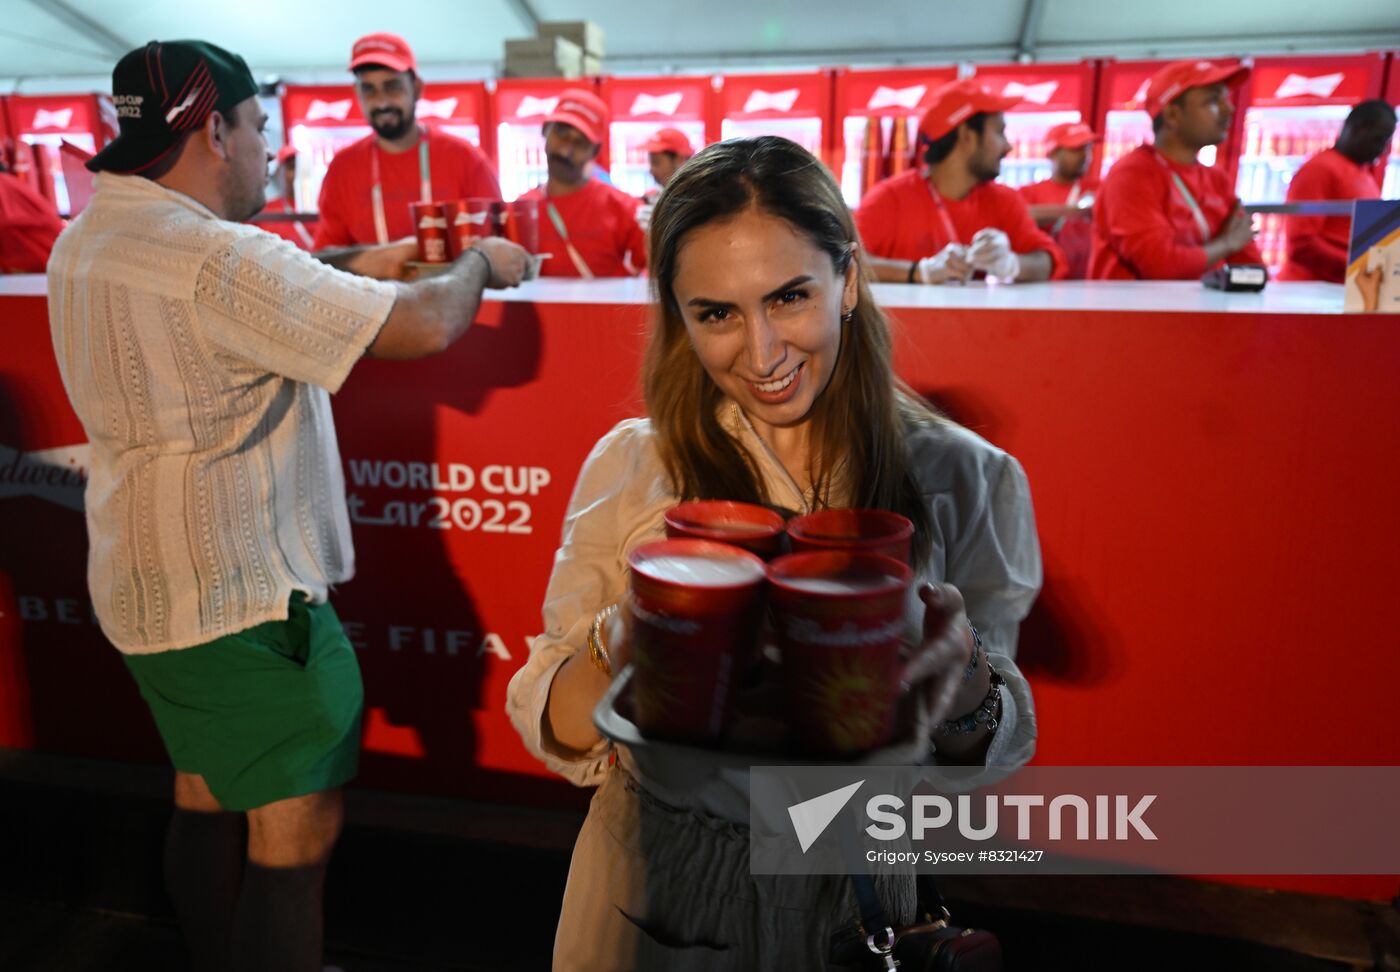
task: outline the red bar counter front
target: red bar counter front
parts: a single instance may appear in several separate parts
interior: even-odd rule
[[[1031,480],[1045,562],[1045,589],[1023,630],[1019,658],[1037,694],[1040,763],[1071,765],[1392,765],[1400,761],[1390,697],[1400,679],[1400,640],[1388,614],[1400,565],[1400,384],[1394,380],[1400,331],[1383,316],[1341,316],[1339,286],[1280,284],[1259,295],[1219,294],[1189,283],[1093,283],[954,289],[875,288],[899,323],[898,367],[905,379],[953,417],[1020,458]],[[445,355],[415,363],[362,362],[333,402],[353,519],[358,575],[333,595],[359,653],[367,691],[362,784],[496,801],[580,805],[585,796],[549,776],[523,749],[503,710],[506,683],[527,656],[574,477],[595,440],[620,419],[639,414],[637,374],[646,318],[645,281],[537,282],[484,305],[481,322]],[[6,352],[0,369],[0,746],[157,762],[163,753],[134,685],[92,621],[84,578],[86,547],[81,501],[84,437],[65,400],[49,343],[42,278],[5,281]],[[1254,883],[1382,899],[1395,894],[1395,878],[1269,878]]]

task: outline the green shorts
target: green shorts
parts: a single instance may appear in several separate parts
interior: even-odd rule
[[[176,770],[202,776],[219,804],[229,811],[245,811],[280,800],[335,788],[351,780],[357,771],[363,698],[361,675],[355,654],[330,603],[311,605],[299,591],[291,596],[288,620],[267,622],[195,647],[123,657],[149,707]]]

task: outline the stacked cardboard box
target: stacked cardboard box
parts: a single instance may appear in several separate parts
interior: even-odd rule
[[[504,74],[508,77],[556,77],[568,79],[601,74],[604,51],[604,33],[598,25],[587,21],[540,22],[537,37],[525,40],[509,40],[505,42]]]

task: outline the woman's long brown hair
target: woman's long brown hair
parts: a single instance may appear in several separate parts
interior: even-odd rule
[[[850,213],[830,172],[806,150],[784,138],[766,136],[717,143],[699,152],[678,171],[663,192],[652,215],[649,240],[654,319],[642,368],[643,395],[673,489],[682,499],[727,499],[761,503],[769,502],[754,457],[723,430],[716,413],[723,394],[707,374],[692,347],[673,291],[677,257],[687,233],[752,208],[785,220],[830,257],[840,278],[856,257],[857,233]],[[852,316],[841,323],[840,350],[830,382],[811,410],[811,504],[815,509],[831,505],[834,486],[842,486],[851,505],[899,512],[915,523],[915,564],[924,563],[930,548],[930,515],[911,467],[907,438],[911,425],[933,421],[933,413],[893,375],[890,325],[860,274],[858,300]]]

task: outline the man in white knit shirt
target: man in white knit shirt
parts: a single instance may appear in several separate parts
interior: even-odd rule
[[[48,270],[51,329],[64,384],[92,445],[92,462],[86,496],[90,593],[103,631],[121,652],[147,701],[176,769],[175,811],[166,847],[166,879],[197,968],[320,969],[324,869],[343,822],[340,788],[357,770],[362,691],[357,661],[327,598],[329,587],[353,575],[353,557],[342,475],[329,401],[362,355],[408,359],[442,351],[470,326],[485,287],[515,286],[526,272],[527,254],[505,240],[484,240],[439,278],[409,285],[369,278],[397,276],[410,250],[394,245],[311,256],[265,231],[241,224],[264,206],[269,155],[255,81],[241,58],[203,41],[153,42],[122,57],[112,76],[121,135],[88,164],[97,173],[93,200],[56,245]]]

